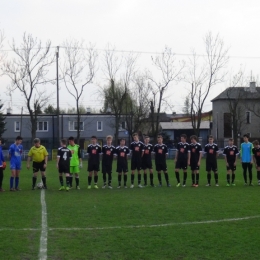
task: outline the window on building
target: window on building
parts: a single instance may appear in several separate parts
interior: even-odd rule
[[[69,131],[77,131],[78,129],[78,122],[76,121],[69,121]],[[79,130],[82,131],[84,130],[84,122],[79,122]]]
[[[37,122],[37,131],[48,131],[48,122],[46,121],[41,121]]]
[[[97,121],[97,131],[103,131],[103,122],[101,121]]]
[[[232,121],[231,114],[229,113],[224,113],[224,138],[231,138],[232,136]]]
[[[121,128],[124,129],[126,129],[126,122],[124,120],[121,124]]]
[[[15,122],[14,123],[14,131],[16,132],[20,132],[21,128],[20,129],[21,125],[20,127],[20,123],[21,122],[17,121]]]
[[[251,123],[251,112],[247,111],[246,114],[246,123],[249,124]]]

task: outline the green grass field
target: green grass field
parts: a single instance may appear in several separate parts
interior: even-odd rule
[[[173,161],[168,161],[168,166],[172,187],[152,188],[116,189],[117,183],[117,175],[113,173],[113,190],[105,189],[87,189],[87,162],[84,162],[80,177],[80,190],[73,189],[69,192],[58,192],[59,182],[54,162],[49,162],[47,172],[48,189],[45,193],[48,231],[47,238],[47,259],[59,260],[84,259],[195,259],[260,259],[260,195],[260,189],[257,185],[256,173],[254,169],[254,187],[243,186],[242,169],[238,166],[236,182],[237,187],[226,187],[226,178],[224,160],[219,159],[219,179],[220,187],[205,187],[206,181],[206,174],[204,170],[204,159],[201,169],[200,188],[190,188],[191,178],[189,171],[187,188],[176,188]],[[42,224],[41,190],[31,191],[31,172],[23,168],[20,183],[21,192],[5,192],[0,194],[0,259],[39,259],[40,240]],[[4,187],[8,191],[9,179],[9,169],[5,172]],[[99,186],[103,185],[101,173],[99,179]],[[157,185],[157,174],[155,174],[155,182]]]

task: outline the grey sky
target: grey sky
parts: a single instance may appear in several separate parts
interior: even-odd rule
[[[103,49],[109,42],[119,50],[161,52],[166,45],[172,48],[176,54],[190,54],[193,47],[199,53],[203,53],[203,37],[209,30],[215,34],[219,33],[225,42],[226,46],[230,48],[229,54],[240,58],[231,57],[228,69],[236,72],[242,66],[248,76],[252,70],[255,77],[259,74],[260,59],[249,57],[260,57],[259,38],[257,27],[260,23],[260,1],[222,0],[217,1],[203,0],[162,0],[158,1],[150,0],[134,0],[130,1],[122,0],[95,0],[91,1],[85,0],[0,0],[0,28],[4,30],[7,40],[5,48],[9,49],[7,42],[11,42],[12,38],[19,42],[24,31],[31,33],[43,41],[50,39],[53,46],[61,45],[66,38],[73,38],[96,44],[96,48]],[[170,99],[175,105],[174,110],[181,111],[182,99],[187,94],[184,84],[178,83],[178,92],[174,84],[168,92],[175,95]],[[150,54],[141,54],[138,61],[138,68],[142,70],[151,65]],[[90,91],[91,95],[84,95],[84,104],[95,107],[95,98],[94,91]],[[14,109],[17,113],[22,104],[17,91],[13,96],[13,103]],[[8,84],[7,78],[1,78],[1,100],[9,99],[2,91]],[[226,83],[215,87],[209,98],[212,98],[228,85],[228,80]],[[62,94],[61,106],[66,106],[69,96]],[[209,99],[206,104],[205,110],[211,109]],[[102,82],[102,76],[99,72],[97,81]],[[187,59],[187,56],[177,56],[177,59]],[[179,92],[180,87],[184,90]]]

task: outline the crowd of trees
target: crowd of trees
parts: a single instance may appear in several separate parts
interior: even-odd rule
[[[13,40],[9,47],[12,51],[9,56],[3,51],[4,33],[0,31],[0,76],[6,76],[10,79],[9,92],[16,91],[20,93],[30,118],[32,139],[36,136],[37,121],[40,114],[72,113],[77,115],[78,126],[82,115],[87,112],[83,102],[83,97],[95,83],[104,106],[99,112],[94,107],[96,113],[112,113],[116,119],[113,123],[115,139],[117,139],[122,118],[126,123],[126,127],[130,134],[134,132],[141,132],[155,137],[160,130],[160,113],[173,108],[169,94],[169,88],[171,93],[179,91],[175,85],[185,84],[188,88],[182,88],[185,97],[183,112],[190,117],[195,134],[199,134],[202,113],[204,112],[205,103],[213,87],[225,80],[226,73],[225,69],[228,63],[228,48],[225,47],[223,39],[218,35],[214,35],[210,32],[205,35],[203,42],[205,51],[203,55],[197,55],[195,49],[188,60],[179,60],[171,48],[167,47],[160,53],[151,57],[152,70],[142,69],[137,65],[139,56],[135,53],[122,54],[109,45],[104,51],[100,52],[91,44],[87,45],[76,40],[65,40],[60,48],[64,50],[59,69],[59,77],[60,87],[67,92],[74,102],[70,108],[65,109],[56,107],[50,98],[56,93],[46,91],[46,86],[56,84],[54,69],[55,55],[50,40],[44,43],[32,35],[25,32],[19,44]],[[234,128],[239,128],[238,105],[232,101],[230,107],[233,122],[237,124]],[[99,69],[105,78],[105,83],[99,84],[96,76]],[[4,130],[4,118],[0,113],[0,136]],[[235,87],[241,78],[237,78],[232,86]],[[80,139],[80,129],[78,128],[76,139]]]

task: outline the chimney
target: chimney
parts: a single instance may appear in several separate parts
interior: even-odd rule
[[[255,82],[256,81],[251,81],[250,84],[249,88],[251,89],[249,90],[255,90],[256,85]]]
[[[86,109],[87,114],[90,114],[91,113],[91,109],[92,108],[88,107]]]
[[[111,114],[111,109],[112,108],[108,107],[106,112],[108,113],[106,114]]]
[[[11,115],[12,113],[12,109],[11,108],[7,108],[7,115]]]

